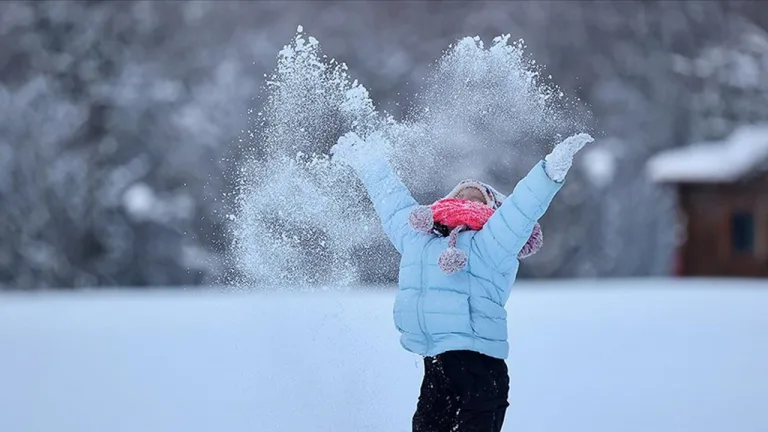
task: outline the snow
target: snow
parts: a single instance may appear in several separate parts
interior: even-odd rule
[[[407,432],[421,379],[420,360],[401,349],[390,317],[394,291],[291,294],[179,290],[175,291],[111,291],[0,295],[0,430],[6,432],[152,432],[156,431],[361,432]],[[768,428],[765,406],[768,390],[768,282],[740,280],[637,280],[521,282],[509,301],[511,393],[505,431],[546,432],[765,432]]]
[[[154,192],[150,186],[142,182],[138,182],[127,189],[123,196],[123,202],[126,209],[131,216],[137,219],[148,219],[152,211],[155,200],[155,196]]]
[[[720,44],[706,48],[694,59],[689,59],[682,56],[675,56],[673,60],[673,68],[679,73],[732,87],[743,91],[754,92],[762,88],[764,81],[763,77],[768,66],[768,32],[751,22],[739,20],[740,31],[735,39],[722,41]]]
[[[733,182],[756,169],[768,159],[768,123],[762,124],[746,125],[739,127],[725,140],[716,142],[704,142],[670,150],[661,153],[651,159],[648,164],[648,171],[652,180],[658,182]]]
[[[615,176],[617,163],[615,155],[605,146],[595,146],[585,150],[583,156],[583,168],[585,173],[592,184],[599,188],[603,188],[609,185],[613,180]]]
[[[172,223],[175,221],[191,218],[194,210],[194,201],[191,196],[183,192],[172,194],[156,194],[152,187],[145,183],[141,182],[137,182],[126,189],[122,197],[122,203],[129,215],[135,220],[140,221],[151,220],[159,223],[166,224]]]
[[[530,58],[522,41],[512,42],[509,35],[497,36],[487,48],[479,37],[461,38],[433,64],[418,91],[409,97],[412,112],[399,121],[378,106],[362,83],[353,77],[344,63],[325,56],[317,39],[304,34],[301,25],[292,41],[279,52],[276,70],[266,78],[262,112],[250,119],[253,126],[243,144],[245,157],[238,173],[236,199],[226,199],[227,212],[236,216],[228,226],[231,256],[227,257],[239,271],[226,284],[311,284],[316,283],[355,284],[365,277],[366,269],[353,265],[363,254],[367,260],[385,262],[393,258],[374,245],[386,242],[381,229],[363,228],[380,224],[361,182],[348,167],[329,159],[329,150],[341,136],[351,131],[385,152],[414,196],[440,196],[465,178],[483,178],[498,172],[526,173],[539,157],[539,145],[550,142],[563,129],[584,130],[574,102],[565,97],[558,87],[541,78],[542,67]],[[512,178],[498,189],[511,189],[517,181]]]

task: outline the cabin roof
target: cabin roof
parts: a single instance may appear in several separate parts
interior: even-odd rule
[[[647,165],[647,171],[652,181],[662,183],[713,183],[734,182],[755,171],[759,170],[768,160],[768,123],[741,125],[730,135],[722,141],[710,141],[697,143],[661,152],[650,159]]]

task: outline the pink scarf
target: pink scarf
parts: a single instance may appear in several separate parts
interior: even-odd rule
[[[494,213],[494,209],[484,204],[473,201],[451,198],[446,198],[437,201],[430,206],[433,216],[434,222],[442,224],[451,230],[463,225],[472,230],[480,230]]]
[[[438,264],[444,272],[451,274],[460,270],[466,266],[467,260],[467,254],[455,248],[459,232],[468,229],[477,231],[481,230],[494,213],[494,209],[481,203],[453,198],[445,198],[435,202],[430,206],[420,206],[412,211],[409,217],[409,223],[413,229],[423,233],[435,233],[435,223],[446,227],[451,232],[448,236],[449,242],[449,248],[440,255]],[[524,259],[538,252],[543,243],[543,234],[538,221],[533,227],[531,235],[518,254],[518,259]]]

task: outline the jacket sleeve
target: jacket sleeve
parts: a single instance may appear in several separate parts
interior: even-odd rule
[[[382,225],[383,230],[398,252],[402,254],[404,245],[407,239],[420,235],[410,227],[408,222],[409,214],[418,204],[387,161],[384,156],[366,165],[364,169],[359,171],[358,175],[361,179],[367,191]]]
[[[554,197],[564,184],[550,179],[545,170],[545,161],[540,161],[516,186],[513,192],[473,238],[472,248],[477,255],[490,266],[503,273],[507,273],[512,269],[518,254],[527,241],[532,232],[534,225],[545,213]]]

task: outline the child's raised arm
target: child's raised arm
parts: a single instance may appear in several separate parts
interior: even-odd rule
[[[482,228],[474,237],[472,247],[484,261],[504,274],[511,270],[518,254],[525,244],[532,232],[534,225],[545,213],[554,197],[561,188],[567,173],[571,166],[574,155],[585,145],[593,140],[590,135],[582,133],[568,138],[556,146],[554,150],[533,168],[516,186],[513,192]]]
[[[331,150],[334,159],[351,166],[362,181],[374,206],[375,210],[381,221],[384,232],[398,251],[402,254],[404,244],[407,239],[419,235],[408,225],[408,217],[411,210],[418,205],[404,184],[392,169],[385,156],[376,148],[374,143],[368,143],[354,133],[350,132],[341,137],[338,142]]]

